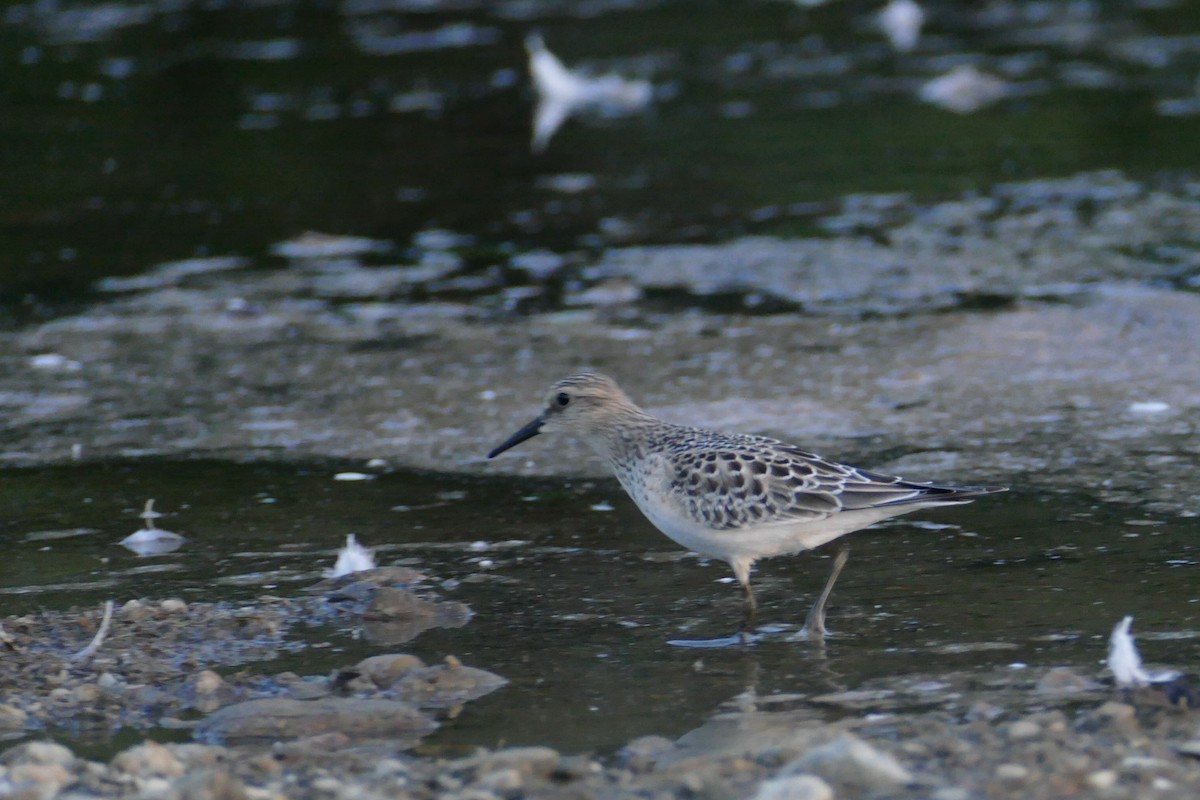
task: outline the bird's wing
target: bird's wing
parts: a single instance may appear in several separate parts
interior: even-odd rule
[[[672,468],[671,495],[691,514],[718,528],[735,528],[762,524],[819,521],[839,512],[920,502],[953,502],[956,496],[967,494],[953,488],[924,485],[843,465],[776,441],[759,437],[747,437],[743,440],[694,447],[673,452],[668,460]]]

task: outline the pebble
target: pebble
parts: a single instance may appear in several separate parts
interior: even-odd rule
[[[57,743],[48,741],[33,741],[15,747],[0,755],[0,762],[11,765],[28,764],[59,765],[69,768],[75,761],[75,755],[66,747]]]
[[[523,776],[528,777],[537,776],[544,777],[557,770],[562,756],[554,749],[543,746],[522,746],[503,749],[473,757],[456,763],[458,769],[473,769],[480,775],[503,770],[515,769]]]
[[[627,769],[637,772],[649,771],[662,756],[672,751],[675,746],[674,742],[664,736],[656,735],[646,735],[635,739],[630,742],[620,751],[619,755],[623,766]]]
[[[1104,790],[1110,788],[1115,785],[1119,777],[1115,770],[1105,769],[1093,772],[1088,775],[1086,779],[1087,784],[1090,788],[1098,790]]]
[[[391,687],[397,680],[414,671],[426,667],[425,663],[419,658],[413,655],[400,653],[371,656],[359,662],[354,669],[366,676],[380,689]]]
[[[784,776],[805,773],[812,773],[833,783],[879,790],[894,788],[911,783],[914,776],[891,755],[878,750],[866,742],[850,734],[844,734],[823,745],[813,748],[785,766],[781,772]]]
[[[91,703],[97,701],[102,691],[97,683],[85,683],[77,686],[72,690],[72,698],[75,703]]]
[[[142,744],[135,746],[119,753],[112,759],[111,765],[114,770],[136,777],[145,778],[153,776],[178,777],[184,773],[184,766],[166,746],[148,740]]]
[[[173,783],[172,788],[182,800],[246,800],[249,796],[246,788],[242,781],[225,770],[217,768],[209,768],[190,773]]]
[[[57,795],[60,789],[74,780],[67,768],[60,764],[23,763],[12,767],[8,772],[6,783],[10,788],[11,794],[3,793],[3,787],[0,791],[4,796],[24,799],[49,800]]]
[[[193,676],[193,688],[198,695],[208,695],[213,693],[220,689],[224,682],[220,675],[211,670],[204,670]]]
[[[169,613],[179,613],[186,612],[188,608],[187,603],[180,599],[176,598],[170,598],[163,600],[160,604],[160,609]]]
[[[449,708],[476,699],[492,692],[508,683],[505,678],[482,669],[448,663],[424,668],[410,673],[395,683],[393,687],[403,698],[422,708]]]
[[[8,704],[0,704],[0,731],[10,731],[23,729],[25,725],[28,715],[21,709]]]
[[[1103,687],[1096,681],[1067,668],[1058,667],[1048,670],[1046,674],[1040,678],[1035,687],[1035,693],[1056,696],[1077,694],[1101,690]]]
[[[971,794],[969,790],[961,787],[943,787],[934,791],[931,796],[931,800],[970,800]]]
[[[1038,736],[1042,731],[1042,727],[1037,723],[1031,720],[1018,720],[1009,725],[1007,731],[1008,738],[1012,740],[1021,740],[1030,739]]]
[[[1005,763],[997,766],[994,773],[996,778],[1001,781],[1010,782],[1024,781],[1029,775],[1029,770],[1025,767],[1021,765],[1012,763]]]
[[[769,779],[761,784],[752,800],[833,800],[834,796],[832,788],[822,779],[814,775],[800,774]]]

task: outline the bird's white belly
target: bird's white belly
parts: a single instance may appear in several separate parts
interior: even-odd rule
[[[653,525],[679,545],[703,555],[728,561],[754,561],[761,558],[798,553],[818,547],[848,533],[861,529],[879,521],[896,515],[896,509],[866,509],[840,512],[822,519],[759,524],[737,528],[715,529],[688,514],[682,505],[673,501],[668,495],[654,495],[644,490],[629,492],[630,496]]]

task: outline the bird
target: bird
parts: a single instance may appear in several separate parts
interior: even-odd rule
[[[1008,487],[943,485],[910,481],[835,462],[785,442],[764,436],[721,432],[669,423],[649,414],[634,403],[610,376],[594,371],[568,376],[549,387],[542,412],[488,454],[490,459],[540,434],[564,432],[583,440],[603,458],[634,503],[658,530],[686,549],[728,563],[742,590],[743,613],[738,636],[744,643],[755,630],[757,604],[750,580],[751,570],[758,559],[807,551],[883,520],[927,508],[968,503],[980,496],[1005,491]],[[808,638],[821,639],[826,635],[825,606],[849,553],[841,547],[828,580],[808,615],[802,633]]]

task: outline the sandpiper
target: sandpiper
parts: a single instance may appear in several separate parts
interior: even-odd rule
[[[1005,491],[1005,487],[955,486],[912,482],[834,462],[784,442],[767,437],[725,433],[667,423],[643,411],[606,375],[589,371],[560,380],[549,389],[544,411],[489,453],[489,459],[543,432],[564,431],[576,435],[607,460],[617,479],[646,517],[664,534],[687,549],[728,562],[743,591],[743,637],[754,630],[756,603],[750,584],[751,567],[758,559],[810,550],[879,521],[929,507],[967,503],[980,495]],[[815,638],[825,635],[824,606],[849,553],[843,548],[838,554],[830,576],[808,616],[803,632]]]

